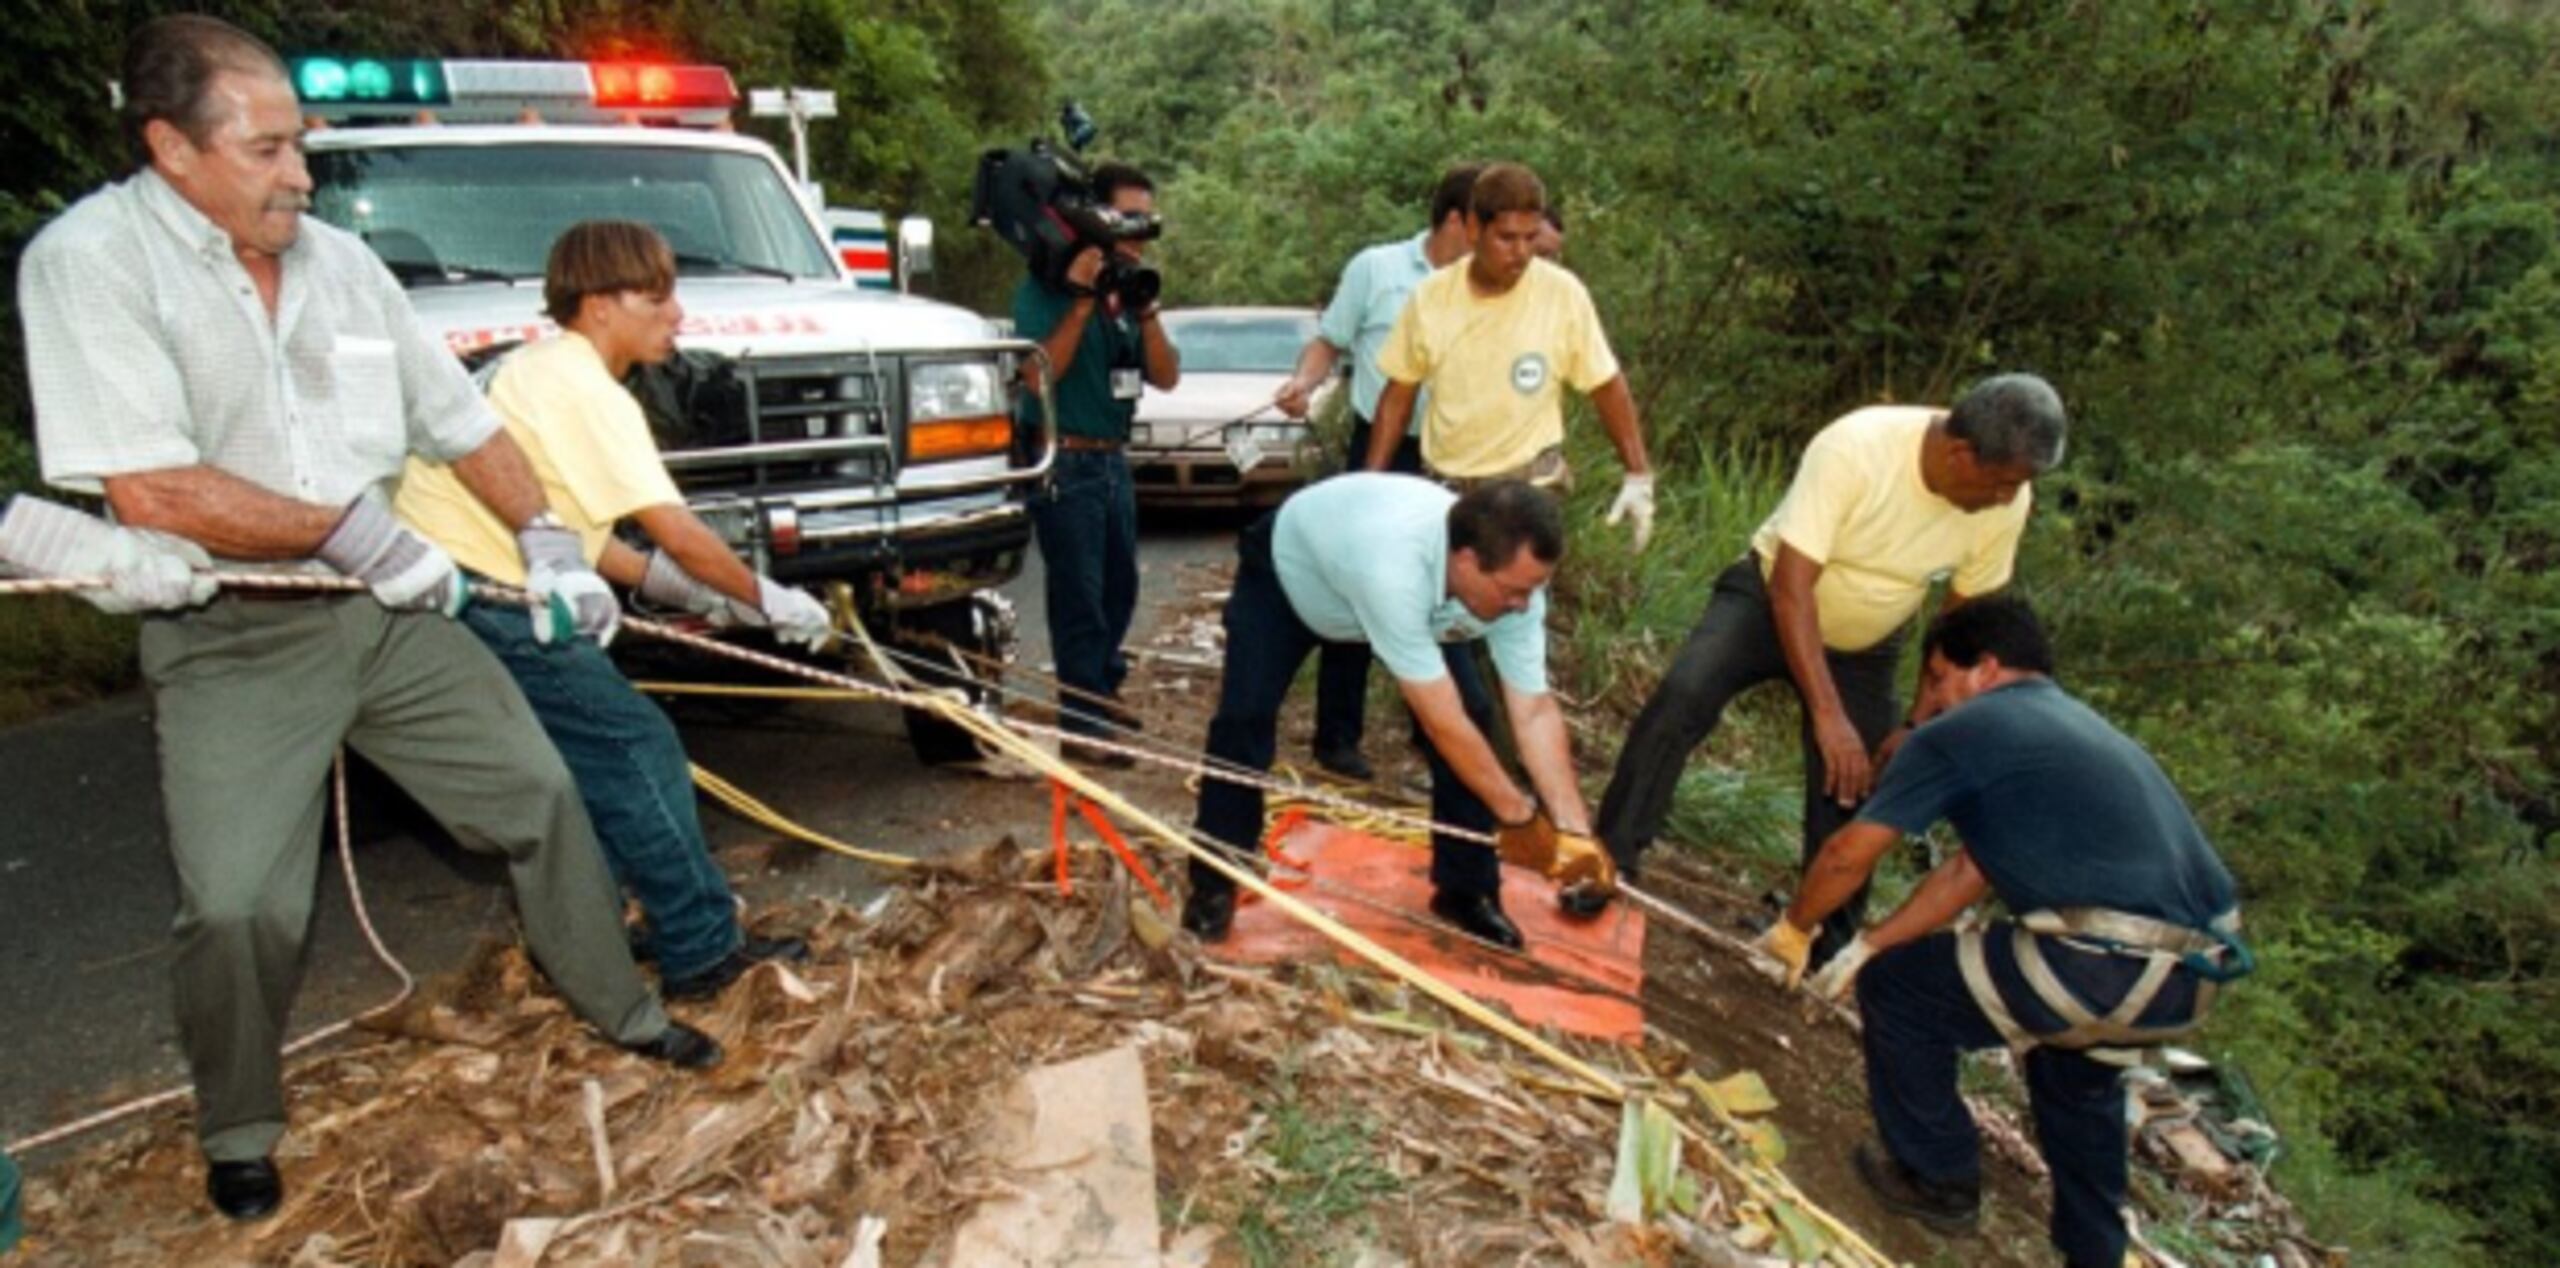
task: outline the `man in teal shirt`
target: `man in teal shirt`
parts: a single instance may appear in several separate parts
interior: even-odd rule
[[[1104,263],[1103,247],[1087,247],[1070,262],[1063,289],[1031,274],[1017,288],[1011,309],[1017,334],[1041,343],[1051,372],[1060,443],[1049,486],[1030,508],[1045,570],[1044,595],[1056,674],[1061,683],[1061,727],[1071,733],[1096,736],[1133,722],[1116,697],[1128,665],[1121,648],[1137,606],[1138,578],[1134,489],[1124,449],[1143,386],[1169,390],[1179,383],[1179,361],[1151,303],[1141,312],[1124,311],[1121,295],[1095,292]],[[1134,167],[1105,163],[1092,174],[1096,197],[1121,213],[1152,213],[1155,195],[1150,180]],[[1067,755],[1101,765],[1126,766],[1127,757],[1070,743]],[[1143,255],[1144,243],[1124,240],[1109,248],[1134,264]],[[1038,401],[1025,398],[1021,423],[1036,428]]]
[[[1574,776],[1565,721],[1545,679],[1544,588],[1564,548],[1561,511],[1550,496],[1518,481],[1494,481],[1461,497],[1422,477],[1358,472],[1302,489],[1240,539],[1238,570],[1224,614],[1226,660],[1207,748],[1212,761],[1267,772],[1274,757],[1279,709],[1300,666],[1319,642],[1364,642],[1384,661],[1423,728],[1432,776],[1432,819],[1441,824],[1477,832],[1522,828],[1539,820],[1541,799],[1559,831],[1587,836],[1589,816]],[[1480,843],[1433,833],[1433,912],[1471,935],[1516,950],[1523,940],[1500,906],[1498,856]],[[1249,856],[1264,829],[1261,790],[1210,775],[1202,781],[1196,825],[1203,834]],[[1480,639],[1488,645],[1534,797],[1514,783],[1486,738],[1492,705],[1483,693],[1464,692],[1449,669]],[[1235,903],[1233,881],[1205,863],[1193,861],[1183,924],[1206,942],[1227,934]]]
[[[1358,471],[1365,467],[1375,411],[1386,382],[1378,357],[1413,287],[1435,270],[1464,257],[1472,241],[1467,202],[1481,165],[1469,164],[1450,168],[1439,181],[1429,205],[1430,227],[1423,232],[1365,248],[1349,261],[1320,320],[1318,334],[1305,345],[1293,374],[1275,396],[1275,403],[1288,417],[1306,418],[1315,391],[1335,373],[1342,352],[1352,353],[1352,425],[1343,470]],[[1360,751],[1371,649],[1363,643],[1326,643],[1320,655],[1313,758],[1322,768],[1362,781],[1374,776]],[[1388,470],[1421,474],[1420,422],[1425,412],[1418,407]],[[1458,671],[1476,678],[1472,663]]]

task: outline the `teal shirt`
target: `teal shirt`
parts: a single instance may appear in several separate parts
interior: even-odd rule
[[[1379,367],[1379,355],[1414,287],[1433,271],[1423,250],[1428,233],[1363,249],[1346,265],[1319,323],[1321,338],[1353,355],[1352,404],[1360,419],[1373,419],[1387,379]],[[1418,395],[1408,433],[1419,437],[1426,401]]]
[[[1365,642],[1398,680],[1425,684],[1447,676],[1440,644],[1485,639],[1503,684],[1525,694],[1546,692],[1543,587],[1524,611],[1486,623],[1475,618],[1449,592],[1447,515],[1457,496],[1430,480],[1398,473],[1354,473],[1329,478],[1302,489],[1284,502],[1274,523],[1272,548],[1275,571],[1294,612],[1317,636],[1332,642]]]
[[[1114,368],[1140,374],[1143,352],[1135,317],[1111,317],[1108,297],[1097,297],[1075,355],[1058,377],[1053,390],[1061,434],[1113,441],[1126,441],[1138,402],[1135,393],[1125,399],[1116,398],[1111,387]],[[1077,297],[1027,276],[1016,290],[1011,306],[1016,336],[1037,341],[1052,334]],[[1026,394],[1017,406],[1017,423],[1035,429],[1040,418],[1038,397]]]

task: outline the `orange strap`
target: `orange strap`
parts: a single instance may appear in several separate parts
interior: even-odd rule
[[[1067,815],[1071,804],[1113,853],[1133,874],[1162,910],[1171,911],[1173,903],[1137,854],[1098,806],[1070,790],[1063,781],[1052,780],[1052,833],[1056,882],[1062,894],[1073,896],[1067,836]]]

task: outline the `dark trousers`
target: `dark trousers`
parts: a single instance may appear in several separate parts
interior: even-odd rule
[[[1033,500],[1031,514],[1045,570],[1044,599],[1057,678],[1074,692],[1060,692],[1061,727],[1076,734],[1101,735],[1107,730],[1088,697],[1115,697],[1129,667],[1122,647],[1136,610],[1139,584],[1134,488],[1124,451],[1059,450],[1049,488]]]
[[[1979,1184],[1979,1132],[1958,1090],[1958,1053],[2002,1046],[2003,1040],[1966,987],[1958,966],[1955,935],[1941,932],[1879,954],[1856,978],[1871,1106],[1882,1141],[1898,1161],[1925,1179],[1942,1183]],[[2039,1151],[2052,1171],[2055,1195],[2050,1237],[2070,1265],[2119,1266],[2128,1239],[2119,1214],[2127,1192],[2128,1144],[2120,1070],[2069,1050],[2036,1046],[2023,1060]],[[2075,950],[2052,938],[2039,943],[2055,974],[2087,1005],[2102,1015],[2119,1003],[2143,968],[2141,959]],[[1985,934],[1986,957],[1994,984],[2015,1020],[2032,1034],[2055,1034],[2066,1026],[2029,991],[2015,965],[2009,922],[1997,922]],[[2174,971],[2142,1019],[2159,1025],[2193,1014],[2196,980],[2183,969]]]
[[[1321,646],[1315,717],[1314,751],[1321,753],[1358,750],[1363,739],[1367,683],[1373,656],[1368,644],[1326,642]],[[1345,457],[1345,473],[1364,470],[1373,429],[1369,420],[1355,415]],[[1422,464],[1419,438],[1409,433],[1400,443],[1388,469],[1398,473],[1421,474]]]
[[[1728,703],[1745,689],[1772,680],[1792,683],[1757,557],[1748,554],[1718,577],[1704,613],[1633,724],[1599,808],[1597,829],[1623,872],[1637,873],[1643,852],[1664,827],[1687,758],[1717,726]],[[1899,712],[1893,684],[1901,643],[1898,635],[1859,652],[1826,651],[1826,660],[1847,716],[1871,751],[1891,733]],[[1804,803],[1803,861],[1809,864],[1824,841],[1856,813],[1822,793],[1826,769],[1808,709],[1802,720]],[[1864,886],[1826,921],[1813,956],[1817,965],[1856,934],[1862,920],[1867,892]]]
[[[1247,529],[1240,540],[1237,574],[1223,617],[1226,647],[1219,702],[1208,733],[1208,756],[1258,773],[1268,771],[1274,758],[1280,709],[1291,684],[1309,653],[1322,642],[1291,607],[1271,563],[1269,518]],[[1264,819],[1262,790],[1211,776],[1203,777],[1196,822],[1201,833],[1248,857],[1258,851]],[[1499,887],[1498,857],[1486,845],[1433,833],[1431,879],[1438,889],[1461,895],[1495,894]],[[1426,740],[1432,783],[1431,814],[1436,823],[1479,832],[1494,828],[1493,814]],[[1470,720],[1482,729],[1492,721],[1493,703],[1463,644],[1448,644],[1443,650]],[[1231,880],[1196,861],[1189,868],[1193,889],[1214,892],[1232,888]]]

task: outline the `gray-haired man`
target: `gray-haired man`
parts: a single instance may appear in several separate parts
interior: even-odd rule
[[[2032,374],[2003,374],[1974,385],[1953,407],[1883,406],[1859,409],[1829,424],[1810,444],[1784,500],[1753,536],[1750,551],[1718,578],[1705,611],[1630,731],[1600,808],[1598,830],[1623,872],[1631,875],[1667,817],[1683,766],[1736,694],[1765,681],[1788,679],[1802,700],[1805,783],[1804,860],[1849,819],[1873,786],[1878,751],[1888,751],[1898,712],[1893,682],[1903,636],[1937,579],[1950,579],[1950,607],[2007,585],[2032,500],[2030,480],[2061,460],[2067,427],[2062,401],[2048,383]],[[1864,888],[1830,915],[1813,955],[1817,965],[1855,933],[1863,913]]]
[[[419,328],[395,282],[359,240],[303,216],[312,184],[300,152],[301,114],[281,60],[261,42],[215,19],[183,14],[150,22],[134,34],[124,68],[125,124],[143,170],[80,201],[34,239],[18,273],[40,453],[49,483],[103,497],[126,526],[99,564],[113,584],[99,606],[147,611],[139,651],[156,710],[164,804],[179,893],[173,975],[213,1205],[234,1219],[264,1216],[282,1200],[271,1153],[286,1124],[278,1049],[310,924],[327,766],[341,741],[380,764],[466,845],[506,856],[533,956],[580,1015],[622,1045],[677,1065],[707,1066],[721,1055],[710,1038],[669,1019],[634,967],[620,924],[619,899],[566,769],[501,665],[452,616],[464,592],[451,558],[395,521],[384,497],[411,451],[445,461],[516,531],[537,605],[569,617],[554,637],[608,636],[619,607],[552,516],[528,464],[452,358]],[[159,549],[242,567],[332,572],[364,580],[373,597],[321,596],[269,602],[230,592],[203,606],[202,588],[136,561],[147,539],[137,529],[179,540]]]

